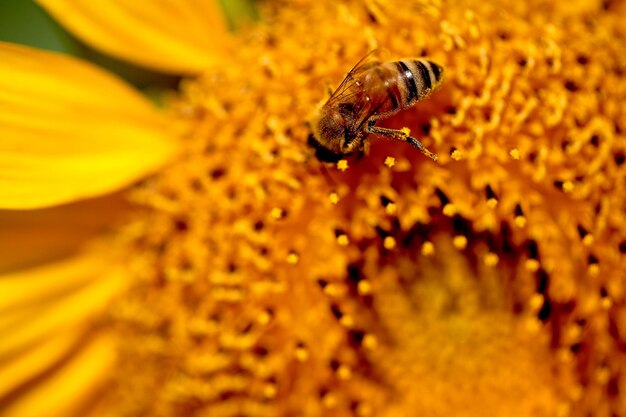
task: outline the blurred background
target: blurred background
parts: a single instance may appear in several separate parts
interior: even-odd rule
[[[155,101],[159,102],[159,90],[177,87],[179,77],[161,74],[120,61],[98,52],[90,48],[73,37],[60,26],[40,7],[32,0],[0,0],[0,41],[6,41],[54,51],[79,57],[92,62],[120,76],[141,90]],[[255,0],[220,0],[219,2],[231,30],[236,30],[259,19]]]

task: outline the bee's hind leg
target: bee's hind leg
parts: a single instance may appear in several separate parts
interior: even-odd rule
[[[376,121],[377,120],[373,119],[368,122],[367,129],[368,133],[376,134],[380,135],[403,142],[409,143],[409,144],[435,161],[439,158],[437,155],[431,152],[418,140],[410,136],[409,133],[403,130],[389,129],[375,126]]]

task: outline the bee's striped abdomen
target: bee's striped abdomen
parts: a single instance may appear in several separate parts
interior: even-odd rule
[[[401,99],[397,108],[401,109],[412,106],[415,102],[425,98],[441,84],[443,73],[443,69],[433,62],[421,59],[414,60],[403,60],[386,64],[394,67],[398,74],[398,88]]]

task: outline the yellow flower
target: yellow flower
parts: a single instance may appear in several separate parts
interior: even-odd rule
[[[134,205],[116,229],[90,243],[85,256],[0,277],[0,318],[0,410],[8,415],[305,416],[514,416],[626,415],[624,262],[626,250],[625,48],[622,4],[534,1],[523,3],[352,0],[344,2],[297,0],[264,4],[263,22],[231,40],[237,59],[215,67],[211,41],[195,57],[182,47],[179,62],[162,64],[163,69],[197,73],[183,81],[179,95],[168,102],[167,113],[182,152],[176,161],[125,194]],[[385,59],[425,55],[446,68],[447,82],[433,98],[385,122],[388,127],[409,128],[441,157],[436,164],[406,146],[373,139],[369,156],[347,158],[340,166],[318,162],[307,145],[307,117],[324,95],[324,80],[337,84],[352,65],[373,48],[380,48]],[[108,192],[149,172],[171,152],[143,144],[136,164],[110,166],[97,151],[88,156],[96,172],[84,183],[100,185],[87,191],[66,178],[72,165],[53,153],[46,164],[23,165],[25,193],[6,193],[14,208],[36,207]],[[89,115],[103,116],[121,128],[126,120],[157,143],[172,143],[149,117],[132,117],[136,101],[108,98],[82,110],[76,124],[84,135],[108,135]],[[151,30],[142,30],[122,24],[134,38],[115,54],[147,64],[180,50]],[[107,51],[120,19],[107,26],[86,6],[61,18],[70,29]],[[43,134],[56,142],[72,135],[53,136],[57,116],[37,100],[22,117],[23,131]],[[11,155],[47,155],[57,148],[34,139]],[[84,93],[91,97],[126,95],[97,81]],[[37,61],[33,59],[0,81],[11,87]],[[130,130],[116,132],[118,153],[139,134]],[[154,12],[139,21],[169,24],[173,17]],[[47,79],[34,90],[60,89],[58,78]],[[181,16],[198,17],[188,7]],[[202,32],[206,23],[188,26]]]

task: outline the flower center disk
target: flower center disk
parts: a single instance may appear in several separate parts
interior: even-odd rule
[[[614,398],[623,354],[616,348],[626,333],[623,310],[614,307],[621,294],[619,265],[626,239],[623,215],[610,215],[612,207],[624,208],[623,119],[618,116],[624,89],[622,51],[611,39],[625,35],[612,11],[581,5],[487,4],[480,2],[444,6],[436,2],[296,2],[266,5],[267,24],[250,30],[240,42],[241,61],[184,83],[182,94],[168,105],[179,121],[187,150],[181,161],[131,194],[140,207],[136,219],[125,227],[118,243],[127,249],[135,288],[111,310],[123,338],[115,399],[123,415],[318,416],[504,415],[535,416],[569,415],[574,408],[594,411],[597,398]],[[339,83],[350,66],[375,47],[387,48],[394,57],[427,55],[446,69],[447,79],[439,94],[387,121],[389,127],[417,132],[441,157],[437,165],[405,145],[378,141],[365,158],[353,157],[339,164],[320,163],[307,145],[307,120],[324,93],[324,78]]]

